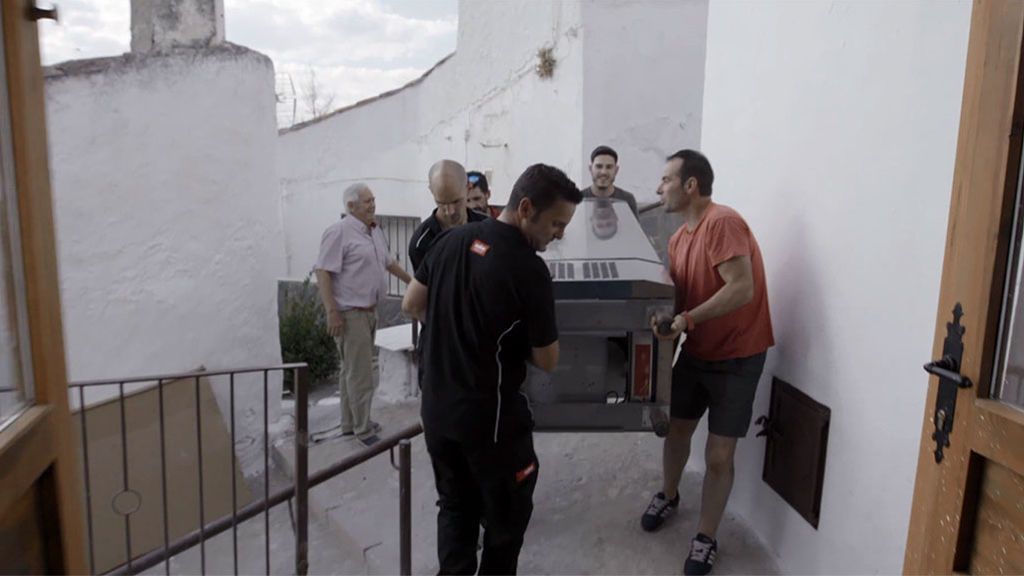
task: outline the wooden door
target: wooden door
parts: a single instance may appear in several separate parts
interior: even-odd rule
[[[84,573],[88,568],[83,545],[82,498],[76,456],[72,446],[66,382],[56,256],[48,170],[43,91],[37,32],[31,0],[4,0],[0,3],[4,88],[0,90],[0,309],[0,390],[6,394],[0,401],[0,516],[0,573],[40,574],[45,573]]]
[[[934,360],[958,350],[955,342],[962,333],[962,356],[946,379],[930,377],[904,568],[905,573],[991,573],[1024,574],[1024,402],[1017,367],[1024,367],[1024,308],[1021,304],[1021,144],[1024,127],[1024,76],[1020,67],[1024,24],[1024,2],[1017,0],[977,1],[973,7],[962,110],[934,347]],[[935,410],[944,386],[955,401],[955,409]],[[948,445],[933,438],[937,428],[952,426]],[[956,386],[958,377],[969,379],[970,387]],[[956,323],[953,310],[959,304],[962,315]]]

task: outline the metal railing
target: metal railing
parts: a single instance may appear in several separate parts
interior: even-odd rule
[[[69,391],[73,404],[77,401],[82,456],[90,573],[96,575],[96,537],[94,533],[93,478],[90,457],[88,410],[100,406],[113,407],[120,437],[120,487],[111,500],[111,506],[122,519],[124,546],[124,562],[103,571],[112,574],[134,574],[163,563],[169,575],[171,557],[199,545],[200,573],[206,574],[206,541],[231,529],[234,572],[238,574],[238,526],[242,522],[264,514],[264,558],[266,573],[270,574],[270,509],[285,502],[294,503],[295,573],[303,576],[308,571],[308,493],[310,489],[396,446],[399,450],[400,564],[402,574],[411,574],[411,439],[423,432],[418,422],[375,444],[347,457],[310,476],[308,470],[308,451],[311,444],[308,426],[308,369],[305,363],[280,365],[213,371],[198,371],[142,377],[69,383]],[[157,414],[150,415],[158,421],[160,471],[159,490],[162,507],[162,545],[137,556],[133,549],[132,517],[142,507],[142,493],[133,486],[129,472],[129,437],[126,399],[155,389]],[[179,395],[183,383],[189,386],[195,405],[196,467],[198,506],[198,528],[172,540],[169,520],[168,475],[165,390],[174,385]],[[216,377],[227,377],[229,387],[231,482],[231,512],[208,522],[205,516],[206,500],[203,464],[203,398],[200,381]],[[236,415],[236,377],[262,374],[263,402],[262,410],[263,490],[262,498],[239,508],[237,478],[234,467],[237,436]],[[270,492],[269,386],[271,373],[293,373],[295,401],[294,465],[292,484]],[[115,387],[115,393],[87,404],[86,390]],[[148,385],[145,389],[126,392],[125,387]]]
[[[378,225],[384,234],[390,251],[405,270],[411,274],[415,272],[409,259],[407,252],[410,241],[414,232],[421,222],[419,217],[379,215],[375,217]],[[388,294],[394,296],[402,296],[405,292],[405,284],[395,277],[388,275]]]

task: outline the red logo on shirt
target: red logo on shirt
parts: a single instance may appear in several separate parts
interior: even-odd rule
[[[531,462],[527,467],[517,472],[516,471],[515,479],[516,483],[521,483],[528,477],[536,470],[536,462]]]
[[[480,256],[485,256],[491,248],[489,245],[477,239],[478,240],[474,240],[470,248],[472,252]]]

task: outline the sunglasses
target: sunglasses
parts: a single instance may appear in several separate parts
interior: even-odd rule
[[[480,176],[475,174],[473,175],[468,176],[468,182],[471,184],[477,184],[480,180]]]

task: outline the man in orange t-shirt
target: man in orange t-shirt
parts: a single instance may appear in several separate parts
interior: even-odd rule
[[[733,483],[733,463],[737,440],[746,435],[752,417],[752,406],[768,348],[774,345],[767,295],[764,267],[758,244],[744,219],[733,209],[711,202],[714,174],[707,158],[695,150],[681,150],[668,158],[658,191],[667,212],[680,213],[684,222],[669,242],[669,269],[675,288],[675,314],[668,333],[659,333],[656,320],[652,318],[652,328],[660,339],[673,340],[685,332],[686,338],[673,369],[669,432],[663,449],[663,490],[654,496],[642,518],[642,527],[648,531],[657,530],[679,505],[678,483],[689,455],[691,437],[705,411],[709,412],[706,466],[698,531],[684,565],[684,574],[708,575],[717,555],[716,535]]]

